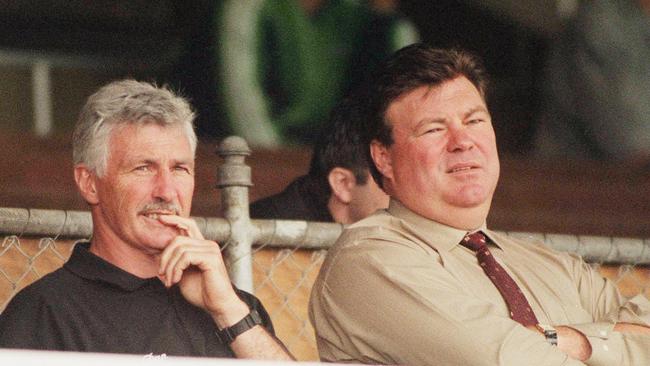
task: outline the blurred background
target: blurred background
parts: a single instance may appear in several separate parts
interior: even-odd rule
[[[219,113],[221,101],[217,94],[218,34],[217,24],[223,2],[216,0],[99,1],[71,0],[62,1],[0,0],[0,118],[3,130],[33,131],[41,135],[61,135],[69,133],[85,97],[108,80],[128,76],[172,84],[191,98],[199,112],[198,131],[203,138],[220,138],[231,132],[223,113]],[[499,131],[504,151],[515,153],[527,153],[531,148],[531,139],[535,131],[534,117],[539,111],[539,81],[548,45],[561,23],[555,1],[532,0],[520,1],[451,1],[403,0],[398,3],[400,13],[415,25],[422,41],[440,47],[460,47],[471,50],[483,58],[492,77],[497,95],[492,97],[491,105],[496,121],[509,127]],[[50,121],[35,123],[36,108],[49,109]],[[48,88],[50,104],[41,107],[35,103]]]

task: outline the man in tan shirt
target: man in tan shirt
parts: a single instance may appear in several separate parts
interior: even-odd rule
[[[310,318],[316,330],[319,353],[323,360],[389,364],[420,365],[650,365],[650,303],[643,295],[626,302],[611,283],[604,279],[578,258],[490,231],[485,224],[499,174],[499,163],[494,132],[485,100],[486,74],[478,60],[460,51],[437,50],[424,45],[414,45],[399,51],[384,65],[371,88],[368,128],[369,159],[374,178],[391,197],[389,207],[347,228],[329,254],[315,283],[310,301]],[[476,253],[460,244],[465,236],[479,231],[485,235],[490,254],[514,281],[538,324],[524,324],[514,320],[513,309],[479,263]]]

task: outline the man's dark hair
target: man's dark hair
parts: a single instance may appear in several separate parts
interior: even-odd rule
[[[395,53],[382,64],[368,84],[368,91],[369,104],[368,115],[364,122],[368,125],[363,130],[363,139],[366,147],[364,151],[371,174],[379,186],[383,187],[381,174],[375,166],[369,151],[369,144],[375,139],[387,147],[393,144],[392,127],[386,116],[386,112],[391,103],[399,97],[421,86],[428,86],[435,87],[461,76],[466,77],[478,90],[481,96],[486,100],[487,74],[480,60],[473,55],[465,51],[454,49],[449,50],[437,49],[425,44],[419,43],[403,48]]]
[[[365,156],[369,146],[363,143],[362,135],[363,121],[366,117],[365,108],[360,98],[351,95],[338,103],[331,111],[327,122],[322,129],[314,147],[308,175],[312,182],[314,191],[324,199],[329,199],[332,191],[328,181],[328,173],[336,167],[341,167],[349,170],[354,174],[357,184],[362,185],[367,184],[368,172],[368,162]]]

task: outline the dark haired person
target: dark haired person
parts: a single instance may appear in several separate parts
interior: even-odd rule
[[[313,288],[310,303],[310,318],[315,328],[320,358],[329,361],[413,365],[622,365],[650,365],[650,303],[642,294],[626,302],[615,287],[578,258],[488,230],[486,221],[500,170],[494,131],[486,102],[486,73],[476,58],[464,52],[442,50],[419,44],[399,50],[383,65],[370,88],[370,116],[365,140],[369,147],[369,165],[375,179],[391,197],[388,209],[380,211],[348,227],[328,254]]]
[[[308,174],[293,181],[280,193],[255,202],[250,207],[251,218],[285,219],[332,222],[350,224],[369,215],[378,209],[388,207],[388,196],[379,188],[370,175],[366,158],[366,145],[362,144],[361,129],[363,125],[364,111],[357,98],[350,97],[340,102],[332,111],[327,125],[323,128],[313,152]]]

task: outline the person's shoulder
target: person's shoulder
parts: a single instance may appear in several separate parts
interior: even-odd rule
[[[423,243],[420,244],[419,235],[409,223],[402,219],[393,215],[386,209],[381,209],[371,215],[348,226],[344,230],[341,236],[337,242],[337,246],[364,245],[371,245],[372,243],[391,244],[398,247],[421,248]]]
[[[59,268],[28,285],[17,293],[11,300],[4,313],[10,311],[14,305],[20,309],[32,308],[49,302],[56,303],[56,299],[64,296],[64,277],[66,277],[66,270],[63,268]]]
[[[258,200],[252,203],[249,207],[250,217],[254,219],[264,219],[275,218],[278,214],[276,206],[276,202],[278,198],[279,194],[269,196]]]
[[[253,202],[249,207],[250,217],[254,219],[282,219],[287,220],[332,221],[328,208],[320,201],[327,201],[319,197],[313,197],[316,193],[310,188],[313,184],[313,178],[308,176],[302,176],[295,179],[280,192]]]
[[[305,208],[301,197],[290,193],[285,190],[281,192],[254,202],[249,206],[250,216],[253,219],[275,219],[298,220],[304,220],[306,215],[308,214]]]
[[[387,210],[380,210],[375,213],[345,228],[341,235],[336,242],[329,250],[321,271],[338,270],[356,272],[372,264],[383,266],[388,266],[403,261],[414,263],[425,260],[429,263],[435,263],[439,255],[433,248],[424,241],[418,233],[403,220],[390,214]]]
[[[45,276],[29,285],[17,293],[9,302],[6,307],[0,314],[0,347],[19,348],[32,348],[39,349],[45,347],[41,341],[47,332],[42,329],[48,327],[51,315],[59,313],[57,309],[67,298],[61,284],[61,278],[65,270],[61,268]]]

